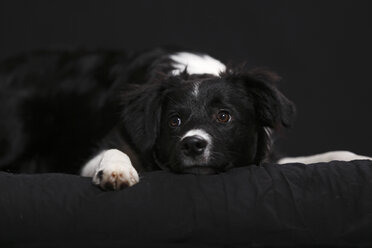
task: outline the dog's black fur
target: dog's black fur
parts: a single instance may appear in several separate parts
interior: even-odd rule
[[[78,173],[86,161],[102,149],[116,148],[128,154],[137,170],[152,170],[162,168],[177,172],[186,172],[183,162],[179,138],[189,130],[195,128],[203,128],[213,137],[213,144],[210,161],[204,165],[216,172],[223,171],[233,166],[241,166],[260,163],[266,159],[271,145],[270,132],[282,126],[289,126],[294,113],[294,106],[274,85],[277,77],[272,73],[261,70],[253,70],[249,71],[230,67],[219,76],[204,74],[189,75],[186,70],[179,75],[172,75],[172,61],[168,56],[176,51],[161,48],[133,54],[105,51],[51,51],[35,52],[4,60],[0,65],[0,169],[16,172],[59,172]],[[191,97],[192,86],[197,82],[201,82],[198,98]],[[216,121],[221,112],[230,115],[227,122]],[[170,126],[170,122],[178,119],[182,120],[182,125]]]

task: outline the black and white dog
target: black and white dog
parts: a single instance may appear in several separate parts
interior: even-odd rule
[[[0,63],[0,168],[7,171],[20,172],[59,172],[76,173],[93,178],[93,183],[105,189],[118,189],[139,183],[138,171],[161,169],[179,173],[209,174],[221,172],[233,167],[258,164],[270,158],[271,136],[277,129],[290,126],[295,110],[294,105],[274,86],[279,77],[273,73],[262,70],[247,70],[227,67],[219,61],[205,54],[159,48],[135,54],[104,51],[61,51],[35,52],[8,59]],[[308,163],[333,160],[370,159],[348,152],[334,152],[310,157],[280,159],[279,163],[294,162]]]

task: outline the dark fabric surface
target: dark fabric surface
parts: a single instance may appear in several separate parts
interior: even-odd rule
[[[155,172],[143,173],[141,182],[137,186],[116,192],[105,192],[92,185],[89,178],[60,174],[16,175],[0,172],[0,246],[61,247],[67,246],[82,247],[175,247],[220,247],[295,246],[301,245],[314,246],[372,246],[372,161],[334,162],[309,165],[297,164],[252,166],[233,169],[225,173],[209,176],[179,175],[161,171]]]

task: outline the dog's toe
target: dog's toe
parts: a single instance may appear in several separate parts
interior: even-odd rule
[[[98,171],[93,179],[93,182],[97,185],[99,185],[102,189],[111,190],[118,190],[126,188],[134,185],[139,182],[138,173],[134,170],[126,170],[126,168],[119,168],[115,170],[105,169],[103,169]]]

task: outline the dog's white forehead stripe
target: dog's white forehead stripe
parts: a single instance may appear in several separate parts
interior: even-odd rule
[[[180,52],[170,56],[170,58],[175,62],[171,65],[176,68],[171,72],[173,76],[174,75],[178,75],[184,71],[187,67],[187,74],[211,74],[217,76],[222,72],[226,71],[226,66],[222,63],[214,58],[210,57],[211,56],[204,54],[200,54],[202,55],[186,52]]]
[[[199,81],[195,82],[193,86],[192,95],[194,95],[196,98],[199,94],[199,89],[201,82],[202,81]]]
[[[212,139],[210,135],[208,133],[201,129],[191,129],[193,130],[189,130],[181,139],[182,140],[187,137],[194,136],[199,136],[205,140],[206,140],[209,145],[212,143]]]

